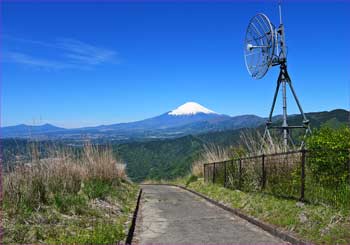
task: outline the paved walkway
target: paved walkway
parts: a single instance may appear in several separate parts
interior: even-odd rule
[[[136,244],[216,244],[280,244],[284,242],[244,220],[228,212],[181,188],[171,186],[143,185],[143,194],[139,211],[134,242]]]

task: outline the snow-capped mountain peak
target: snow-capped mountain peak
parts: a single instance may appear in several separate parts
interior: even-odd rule
[[[198,113],[211,114],[216,114],[215,112],[208,109],[197,103],[193,102],[188,102],[184,104],[175,109],[168,113],[170,115],[176,116],[187,115],[194,115]]]

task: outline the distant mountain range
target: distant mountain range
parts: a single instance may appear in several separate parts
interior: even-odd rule
[[[52,139],[93,138],[93,139],[106,137],[117,140],[125,140],[135,138],[147,138],[151,139],[162,138],[171,138],[178,137],[190,134],[197,134],[212,131],[218,131],[230,129],[236,129],[250,127],[256,127],[264,123],[265,119],[254,115],[247,115],[231,117],[227,115],[219,114],[200,105],[194,102],[188,102],[171,111],[155,117],[135,122],[96,126],[97,127],[88,127],[72,129],[67,129],[58,127],[48,124],[33,126],[23,124],[14,126],[3,127],[1,131],[1,138],[29,138]]]
[[[231,117],[227,115],[217,113],[194,102],[188,102],[173,110],[158,116],[143,120],[134,122],[105,125],[72,129],[66,129],[47,124],[36,126],[24,125],[24,124],[6,127],[1,128],[0,134],[2,138],[25,138],[48,139],[66,139],[70,140],[101,139],[105,139],[118,141],[145,140],[172,138],[176,138],[187,135],[193,135],[212,132],[241,129],[242,128],[256,128],[264,125],[266,119],[255,115],[244,115]],[[338,109],[328,112],[316,112],[307,114],[312,126],[318,127],[320,124],[328,122],[332,124],[341,123],[345,123],[348,119],[349,111]],[[301,123],[301,118],[297,115],[288,118],[292,125]],[[282,116],[275,116],[274,121],[278,123]]]
[[[37,126],[27,125],[23,124],[19,124],[19,125],[5,127],[1,128],[1,137],[7,138],[8,137],[28,137],[32,135],[34,136],[37,135],[42,135],[46,134],[62,132],[66,130],[65,128],[56,127],[56,126],[49,124],[45,124]]]

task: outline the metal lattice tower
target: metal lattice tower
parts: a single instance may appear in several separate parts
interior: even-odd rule
[[[248,71],[253,78],[258,79],[263,77],[271,66],[280,66],[280,71],[268,120],[266,124],[264,135],[264,140],[268,140],[272,145],[272,140],[270,132],[271,129],[278,129],[282,131],[283,143],[286,149],[290,142],[293,146],[294,143],[290,134],[290,130],[300,128],[305,130],[305,136],[309,133],[311,133],[309,121],[304,113],[287,70],[287,57],[284,26],[282,21],[281,4],[279,4],[280,25],[276,29],[265,14],[259,14],[253,17],[250,22],[247,29],[245,41],[245,60]],[[288,86],[297,105],[302,118],[300,125],[288,125],[287,102],[287,88]],[[283,114],[282,125],[276,126],[272,122],[276,101],[280,90],[282,90]],[[304,139],[301,144],[301,147],[304,147]]]

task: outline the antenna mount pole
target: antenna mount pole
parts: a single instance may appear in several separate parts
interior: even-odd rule
[[[282,6],[281,6],[282,4],[282,0],[279,0],[278,7],[279,5],[279,10],[280,24],[282,24]]]

